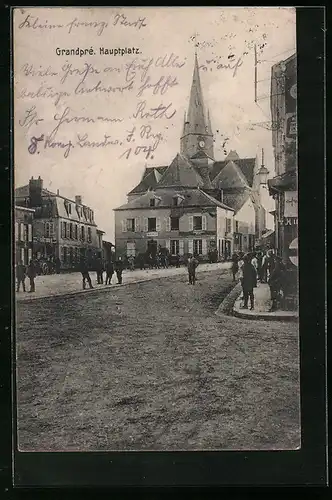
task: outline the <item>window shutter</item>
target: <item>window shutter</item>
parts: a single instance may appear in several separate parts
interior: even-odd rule
[[[135,232],[140,232],[140,220],[137,216],[137,218],[135,218]]]
[[[15,241],[18,241],[19,237],[19,227],[18,223],[15,223]]]
[[[24,225],[22,222],[20,225],[20,240],[23,241],[24,241]]]
[[[25,249],[23,248],[21,248],[21,257],[22,263],[26,264],[25,253]]]
[[[160,218],[156,218],[156,231],[159,232],[161,231],[161,220]]]
[[[189,216],[189,231],[193,231],[193,216]]]
[[[166,248],[169,252],[170,250],[170,245],[171,247],[170,243],[171,243],[169,239],[168,238],[165,242],[166,246]]]
[[[202,229],[203,231],[207,230],[207,217],[208,216],[204,215],[202,217]]]
[[[126,232],[126,228],[127,230],[126,225],[126,221],[125,219],[121,221],[122,223],[122,232]]]
[[[179,240],[179,253],[180,255],[184,255],[184,240]]]
[[[32,240],[32,225],[30,224],[28,224],[28,241],[31,242]]]
[[[166,228],[166,232],[170,232],[171,228],[171,219],[170,217],[166,217],[165,219],[166,225],[165,223]]]
[[[207,241],[208,240],[204,239],[202,241],[202,255],[207,255]]]
[[[28,250],[28,259],[29,263],[31,259],[32,261],[32,250],[30,247]]]
[[[188,240],[188,253],[189,253],[193,254],[193,240]]]
[[[143,230],[144,232],[148,232],[148,218],[144,217],[144,225]]]

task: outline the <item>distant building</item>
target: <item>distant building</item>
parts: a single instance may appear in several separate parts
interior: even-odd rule
[[[114,260],[115,245],[110,242],[104,240],[102,243],[103,249],[103,258],[105,262],[109,262]]]
[[[146,167],[140,183],[128,193],[128,202],[115,209],[115,243],[117,253],[129,256],[154,251],[160,245],[168,249],[172,255],[194,253],[199,255],[203,260],[207,259],[210,251],[216,249],[220,259],[229,258],[234,250],[250,251],[254,249],[256,237],[260,236],[265,228],[265,211],[260,199],[260,186],[257,175],[259,168],[257,158],[247,158],[241,159],[235,151],[231,151],[224,161],[214,161],[214,141],[209,111],[205,110],[200,80],[197,57],[196,55],[188,112],[184,120],[182,135],[180,139],[180,150],[169,166]]]
[[[33,257],[33,228],[34,210],[26,207],[15,206],[15,264],[21,263],[27,266],[29,262]]]
[[[59,190],[56,194],[42,187],[43,181],[40,177],[37,179],[31,178],[28,185],[15,189],[15,202],[17,206],[34,210],[33,229],[33,257],[39,259],[60,258],[62,269],[71,269],[77,266],[82,255],[92,262],[98,252],[102,251],[102,242],[100,238],[100,231],[97,235],[97,226],[94,219],[94,213],[91,208],[83,204],[82,197],[78,195],[72,200],[59,194]]]

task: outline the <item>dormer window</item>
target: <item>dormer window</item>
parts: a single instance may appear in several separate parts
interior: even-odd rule
[[[179,206],[182,202],[184,199],[185,198],[181,195],[178,194],[174,196],[172,200],[172,205],[175,206]]]
[[[150,207],[155,207],[156,203],[156,199],[155,198],[151,198],[150,201]]]

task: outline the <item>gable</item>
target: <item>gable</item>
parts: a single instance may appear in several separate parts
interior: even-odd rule
[[[191,163],[183,155],[177,154],[157,185],[157,188],[162,187],[182,186],[185,187],[203,187],[204,183],[202,178]]]
[[[249,186],[251,187],[253,186],[254,174],[256,162],[256,158],[242,158],[244,159],[231,160],[239,167],[245,178]],[[229,162],[225,160],[221,161],[214,162],[213,166],[210,173],[210,177],[213,182],[216,177],[225,167]]]

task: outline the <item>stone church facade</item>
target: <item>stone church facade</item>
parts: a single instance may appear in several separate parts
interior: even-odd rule
[[[197,55],[196,54],[188,111],[185,117],[180,142],[180,151],[168,166],[146,167],[140,183],[127,195],[128,199],[127,203],[115,209],[115,245],[117,255],[129,256],[152,251],[159,246],[167,248],[171,255],[185,256],[189,253],[197,254],[202,260],[207,260],[210,250],[217,250],[219,260],[230,258],[233,251],[240,250],[246,252],[254,249],[256,239],[264,227],[264,211],[259,198],[259,185],[256,175],[259,169],[257,158],[241,159],[235,151],[231,151],[224,161],[214,161],[214,140],[209,113],[205,109],[200,79]]]

